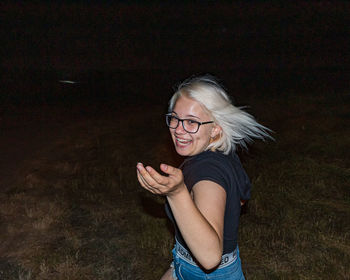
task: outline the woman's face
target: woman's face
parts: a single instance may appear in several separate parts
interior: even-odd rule
[[[179,126],[175,129],[169,128],[171,136],[175,146],[177,153],[182,156],[192,156],[198,154],[202,152],[207,148],[209,144],[211,139],[216,137],[220,132],[221,128],[213,123],[206,124],[200,125],[199,130],[194,134],[186,132],[183,127],[182,122],[179,122]],[[177,101],[173,109],[172,114],[181,119],[190,119],[195,121],[202,122],[212,121],[210,114],[208,114],[198,102],[190,98],[183,96],[181,96]]]

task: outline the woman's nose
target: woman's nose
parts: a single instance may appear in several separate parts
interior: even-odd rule
[[[179,121],[177,128],[175,130],[176,133],[179,134],[184,134],[187,132],[184,130],[183,123],[182,121]]]

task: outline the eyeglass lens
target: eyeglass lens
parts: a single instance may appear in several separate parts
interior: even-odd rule
[[[199,125],[199,123],[198,122],[187,119],[181,120],[174,116],[168,115],[166,116],[167,124],[169,127],[174,129],[178,127],[180,120],[182,123],[182,127],[183,125],[184,130],[190,133],[194,133],[198,131]]]

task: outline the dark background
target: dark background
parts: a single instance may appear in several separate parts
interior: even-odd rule
[[[350,1],[282,1],[246,1],[238,2],[220,1],[169,2],[157,1],[150,4],[139,1],[125,2],[60,1],[34,2],[14,1],[0,2],[1,35],[0,120],[0,279],[12,279],[38,277],[42,279],[70,278],[113,279],[153,279],[167,268],[170,257],[167,249],[173,240],[161,218],[163,206],[139,187],[135,174],[135,164],[140,161],[156,168],[162,161],[177,166],[163,116],[175,84],[193,74],[209,72],[221,78],[238,105],[250,105],[248,112],[257,117],[258,122],[272,129],[275,141],[258,142],[239,154],[253,184],[253,197],[241,222],[243,267],[247,275],[259,279],[286,279],[290,275],[298,279],[320,279],[349,278],[347,246],[348,235],[349,129],[350,106],[349,75]],[[72,84],[59,82],[64,80],[76,82]]]
[[[121,103],[125,105],[142,104],[146,102],[165,104],[175,84],[193,74],[211,73],[221,78],[231,94],[235,96],[254,95],[261,97],[275,95],[316,94],[324,92],[335,94],[349,90],[349,48],[350,4],[346,1],[269,1],[244,1],[231,3],[227,1],[162,2],[158,1],[149,4],[141,1],[103,2],[80,1],[76,2],[63,1],[19,2],[1,3],[2,32],[1,91],[0,101],[3,109],[9,104],[46,104]],[[75,84],[63,83],[59,80],[73,80]]]

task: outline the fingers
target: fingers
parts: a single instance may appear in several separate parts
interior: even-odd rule
[[[164,164],[160,164],[160,169],[165,173],[170,176],[163,176],[150,166],[144,167],[142,163],[137,163],[137,176],[140,183],[142,187],[151,192],[155,194],[160,194],[165,195],[176,190],[183,182],[183,175],[181,170],[171,166]]]
[[[168,179],[166,176],[163,176],[156,171],[156,170],[149,166],[145,167],[140,163],[137,166],[138,170],[143,178],[151,185],[158,185],[156,184],[163,185],[167,185],[169,180]]]
[[[137,176],[140,183],[142,187],[153,193],[157,194],[161,194],[160,188],[163,186],[159,183],[162,181],[161,175],[152,168],[150,167],[149,166],[145,168],[141,163],[137,163]]]
[[[146,188],[146,183],[138,170],[137,171],[137,177],[139,182],[142,187]]]
[[[165,164],[162,163],[160,166],[161,171],[163,171],[165,173],[170,175],[170,174],[174,172],[173,169],[175,168],[169,165]]]
[[[155,182],[149,174],[147,170],[145,168],[141,163],[138,163],[137,166],[137,174],[140,184],[144,187],[150,187],[150,185],[155,185]]]
[[[164,164],[161,164],[160,167],[161,170],[165,173],[169,175],[168,177],[167,177],[169,181],[176,185],[183,181],[183,174],[181,170],[181,169],[176,168],[172,166]]]
[[[176,176],[177,178],[181,172],[181,170],[172,166],[165,164],[161,164],[160,167],[161,170],[165,173],[171,176]]]
[[[146,169],[147,170],[149,174],[155,182],[161,185],[167,185],[169,181],[167,177],[165,176],[163,176],[156,171],[156,170],[149,166],[147,166]]]
[[[147,182],[142,176],[138,170],[137,172],[137,176],[141,186],[148,191],[149,191],[154,194],[160,194],[158,189],[153,187],[147,183]]]

